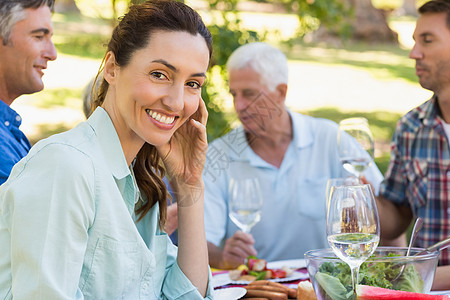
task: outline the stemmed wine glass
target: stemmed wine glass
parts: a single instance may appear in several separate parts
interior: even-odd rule
[[[262,200],[259,182],[257,178],[231,178],[229,186],[229,217],[243,232],[248,233],[254,225],[260,221],[262,208]]]
[[[378,245],[380,236],[380,230],[379,219],[375,199],[370,184],[363,185],[355,185],[335,186],[331,187],[331,193],[327,213],[327,235],[329,244],[336,255],[342,260],[348,264],[351,270],[353,294],[356,294],[356,286],[358,283],[358,274],[360,265],[369,257],[372,255]]]
[[[356,118],[351,118],[345,119],[339,122],[339,129],[337,139],[338,148],[340,159],[344,168],[357,177],[360,178],[362,174],[368,167],[374,158],[374,140],[368,124],[367,119],[360,117]]]

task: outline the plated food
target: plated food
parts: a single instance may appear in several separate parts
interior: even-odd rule
[[[247,259],[246,264],[241,266],[237,269],[228,271],[229,276],[232,281],[245,281],[252,282],[257,280],[270,279],[279,279],[286,278],[294,274],[294,270],[287,266],[284,266],[280,268],[275,268],[271,269],[267,267],[267,261],[250,255]]]
[[[292,281],[308,279],[310,275],[297,269],[306,267],[306,261],[303,259],[276,261],[268,263],[264,260],[253,256],[247,257],[246,264],[240,266],[235,270],[227,272],[221,272],[213,275],[213,287],[223,287],[230,284],[239,285],[245,289],[245,295],[239,299],[282,300],[311,300],[311,298],[306,298],[304,293],[298,293],[297,286],[297,282],[293,283]],[[307,291],[314,293],[310,281],[304,281],[311,288]]]

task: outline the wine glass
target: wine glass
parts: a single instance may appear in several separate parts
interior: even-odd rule
[[[229,215],[230,219],[245,233],[249,233],[253,226],[260,221],[262,208],[262,200],[260,186],[257,178],[231,178],[229,186],[229,205],[230,203]]]
[[[345,119],[339,122],[339,129],[337,137],[338,150],[341,162],[343,166],[347,171],[360,178],[362,174],[368,167],[373,160],[374,156],[374,142],[372,134],[369,127],[367,119],[360,117],[352,118]]]
[[[370,184],[358,185],[336,186],[331,187],[331,193],[327,213],[327,236],[329,244],[336,255],[342,260],[348,264],[351,270],[353,294],[356,294],[356,285],[358,282],[358,274],[360,265],[369,257],[372,255],[378,245],[380,236],[380,230],[379,219],[375,199]]]

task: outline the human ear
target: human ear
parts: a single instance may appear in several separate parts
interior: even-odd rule
[[[114,84],[114,83],[116,79],[117,65],[115,61],[115,57],[114,52],[110,51],[106,54],[105,58],[103,76],[104,74],[104,78],[110,85]]]
[[[276,90],[278,94],[280,97],[280,99],[284,100],[286,98],[287,92],[287,84],[283,83],[279,84],[276,88]]]

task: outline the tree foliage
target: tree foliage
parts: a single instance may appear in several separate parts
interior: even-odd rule
[[[344,20],[344,16],[349,14],[351,6],[349,1],[343,0],[269,0],[272,2],[278,2],[283,4],[289,12],[295,13],[299,17],[300,25],[305,32],[312,28],[310,26],[310,22],[305,21],[311,18],[315,18],[320,21],[321,24],[328,26],[334,26],[343,22]]]
[[[210,68],[207,74],[209,80],[207,86],[202,92],[202,97],[208,108],[209,116],[207,125],[208,139],[211,140],[224,134],[230,129],[229,124],[224,107],[224,92],[227,88],[227,84],[226,63],[228,58],[235,49],[244,44],[260,40],[261,38],[256,31],[247,30],[242,27],[238,16],[236,6],[239,0],[231,0],[225,1],[215,0],[209,2],[210,10],[216,10],[221,12],[216,21],[211,23],[208,27],[213,37],[213,55]]]

